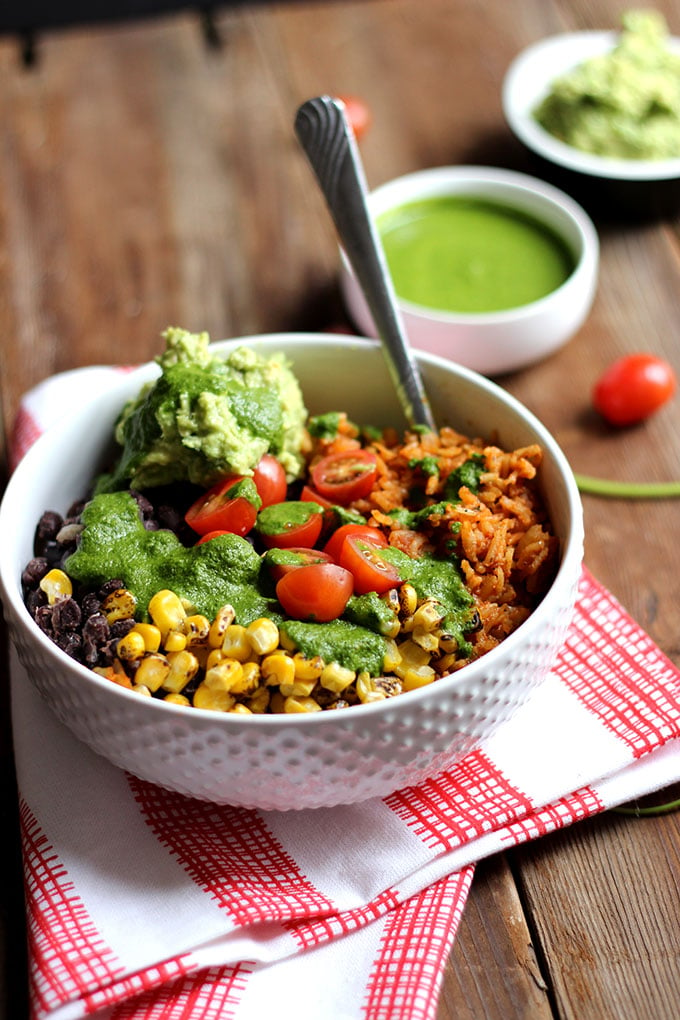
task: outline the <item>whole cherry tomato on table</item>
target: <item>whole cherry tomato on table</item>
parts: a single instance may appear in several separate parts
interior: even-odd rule
[[[371,125],[372,119],[370,108],[366,102],[358,96],[346,94],[336,97],[343,103],[344,107],[345,116],[358,142],[363,137]]]
[[[593,391],[593,403],[596,410],[611,424],[617,426],[633,425],[644,420],[666,403],[675,392],[677,381],[672,367],[662,359],[649,353],[638,353],[625,356],[612,363],[598,380]]]

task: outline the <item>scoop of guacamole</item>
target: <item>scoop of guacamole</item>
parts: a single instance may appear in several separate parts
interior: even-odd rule
[[[158,379],[144,386],[138,396],[124,407],[114,432],[122,451],[111,473],[98,480],[97,491],[113,491],[124,488],[144,489],[184,481],[207,487],[229,473],[249,475],[264,454],[270,452],[282,463],[289,481],[299,476],[303,467],[302,446],[307,415],[299,385],[284,355],[265,357],[248,348],[238,348],[222,359],[211,354],[208,333],[194,334],[172,326],[163,333],[167,349],[156,359],[162,371]]]
[[[550,92],[534,111],[534,117],[546,130],[562,141],[583,151],[611,158],[656,160],[680,156],[680,54],[672,52],[668,45],[669,36],[665,20],[659,12],[641,9],[628,11],[622,17],[622,30],[614,49],[586,61],[554,81]]]

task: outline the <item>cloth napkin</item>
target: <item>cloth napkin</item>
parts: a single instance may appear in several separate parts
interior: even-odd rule
[[[206,804],[156,787],[114,767],[81,744],[51,714],[15,658],[11,664],[13,724],[22,831],[33,1020],[94,1016],[103,1020],[257,1020],[271,1016],[291,1020],[434,1020],[444,967],[472,883],[474,862],[680,780],[680,673],[605,588],[584,567],[573,625],[549,678],[502,729],[452,769],[420,786],[357,805],[289,813],[263,812]],[[12,438],[12,462],[77,398],[93,397],[117,377],[119,370],[96,366],[52,377],[24,397]]]

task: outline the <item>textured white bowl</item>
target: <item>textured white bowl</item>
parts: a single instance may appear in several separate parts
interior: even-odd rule
[[[105,680],[67,657],[35,625],[21,601],[20,574],[31,555],[35,525],[44,509],[66,510],[83,492],[98,469],[120,406],[158,369],[152,364],[132,373],[103,396],[82,407],[36,442],[12,476],[0,508],[0,533],[14,537],[0,546],[0,583],[11,637],[33,683],[63,722],[79,738],[116,765],[156,784],[205,800],[253,808],[287,810],[356,802],[418,783],[452,764],[508,719],[546,675],[563,640],[571,616],[580,569],[583,543],[581,502],[572,474],[556,442],[530,413],[496,385],[446,361],[422,354],[419,359],[437,420],[474,435],[496,433],[501,444],[512,447],[538,441],[544,449],[543,486],[556,533],[561,540],[561,564],[554,584],[532,616],[496,650],[450,677],[384,702],[307,715],[238,716],[182,707],[142,697]],[[284,334],[222,342],[213,346],[219,352],[244,343],[265,352],[284,351],[292,360],[311,413],[341,408],[361,422],[403,424],[381,349],[372,341],[327,335]]]
[[[441,311],[400,299],[398,303],[406,332],[412,346],[446,358],[486,375],[496,375],[519,369],[547,357],[570,339],[583,324],[591,308],[597,284],[599,261],[599,243],[596,231],[587,213],[569,196],[541,180],[524,174],[492,167],[458,166],[431,168],[406,175],[387,182],[368,194],[368,206],[374,218],[405,203],[442,195],[461,195],[486,199],[527,214],[551,229],[564,240],[574,257],[575,267],[568,279],[553,292],[538,300],[516,308],[484,314],[460,314]],[[377,331],[362,292],[342,252],[340,285],[349,315],[362,334],[377,337]]]
[[[511,63],[503,82],[502,103],[505,118],[512,132],[540,161],[542,169],[556,168],[555,180],[582,199],[595,211],[615,209],[623,215],[674,209],[680,199],[680,158],[661,160],[643,160],[610,158],[582,151],[553,136],[534,119],[533,111],[549,92],[555,79],[588,59],[612,50],[620,33],[608,31],[589,31],[561,34],[545,38],[522,51]],[[680,38],[670,37],[668,44],[670,49],[680,52]]]

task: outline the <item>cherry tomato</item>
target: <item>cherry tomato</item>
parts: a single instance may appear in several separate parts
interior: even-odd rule
[[[323,551],[305,547],[290,547],[279,550],[279,554],[283,557],[280,561],[275,560],[276,550],[270,550],[267,554],[267,565],[273,578],[278,581],[286,574],[305,566],[321,563],[333,563],[333,558]]]
[[[335,564],[325,563],[314,563],[291,571],[283,576],[276,585],[276,595],[287,615],[296,619],[320,622],[327,622],[337,619],[342,613],[353,591],[353,578],[351,573],[342,567]]]
[[[255,524],[258,509],[247,497],[238,494],[237,486],[246,479],[242,476],[228,476],[200,496],[185,514],[185,521],[196,533],[203,535],[216,530],[225,531],[242,536],[246,535]]]
[[[207,533],[203,535],[197,540],[196,545],[200,545],[213,539],[217,537],[233,533],[225,530],[216,530]]]
[[[339,527],[332,535],[324,547],[324,551],[336,562],[340,562],[341,550],[346,538],[350,535],[360,537],[366,541],[382,547],[388,546],[387,540],[381,531],[368,525],[354,524],[350,523]]]
[[[262,506],[268,506],[285,500],[287,492],[287,482],[284,468],[276,458],[269,454],[265,454],[254,469],[253,480],[262,501]]]
[[[343,543],[340,555],[340,565],[350,571],[354,579],[354,593],[359,594],[365,594],[372,591],[382,593],[399,585],[401,581],[397,568],[380,556],[380,548],[360,537],[349,535]]]
[[[300,495],[300,501],[306,501],[315,502],[317,503],[326,509],[330,509],[333,507],[333,503],[314,490],[311,486],[305,484],[302,489]]]
[[[291,501],[278,503],[262,509],[257,517],[256,528],[266,548],[313,547],[320,535],[323,522],[323,513],[318,504],[304,501]]]
[[[337,97],[344,105],[346,118],[358,142],[364,136],[371,124],[372,118],[370,110],[366,102],[357,96],[351,95],[342,95]]]
[[[313,466],[310,473],[313,486],[321,496],[343,506],[368,495],[374,485],[378,471],[376,455],[368,450],[358,449],[330,455],[323,458]]]
[[[675,391],[677,383],[672,367],[664,360],[651,354],[637,353],[620,358],[609,366],[597,382],[593,391],[593,403],[596,410],[611,424],[618,426],[631,425],[642,421],[668,401]]]

